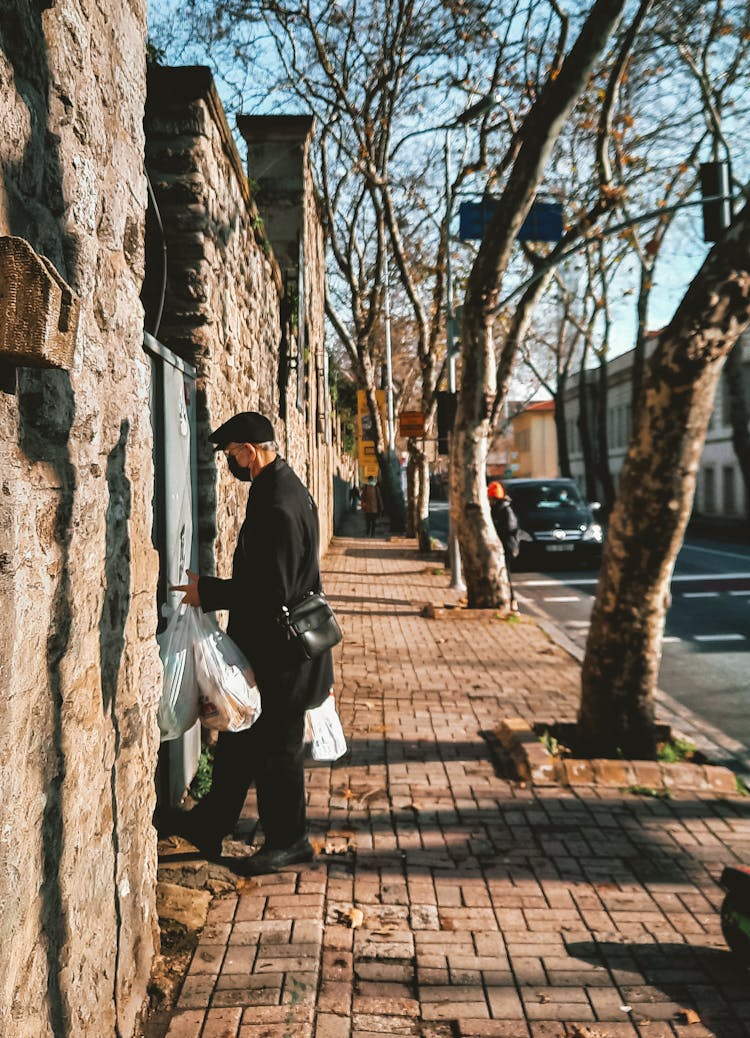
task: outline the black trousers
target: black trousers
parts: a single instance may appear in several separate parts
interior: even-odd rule
[[[206,840],[219,840],[232,831],[239,817],[249,788],[255,781],[259,817],[265,836],[265,846],[272,848],[285,848],[302,838],[306,831],[304,771],[304,711],[290,714],[265,704],[259,720],[248,730],[236,733],[220,732],[215,752],[211,790],[186,817],[188,831]]]
[[[365,514],[366,524],[366,531],[367,535],[375,535],[376,529],[377,513],[366,512]]]

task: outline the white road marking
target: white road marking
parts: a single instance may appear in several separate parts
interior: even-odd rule
[[[689,575],[685,574],[675,575],[672,578],[672,582],[694,582],[699,583],[704,581],[713,580],[750,579],[750,573],[743,572],[737,573],[727,573],[697,574]]]
[[[746,640],[744,635],[734,633],[729,633],[725,634],[699,635],[694,636],[694,641],[705,642],[734,641],[742,641]]]
[[[748,555],[719,549],[713,549],[701,547],[690,544],[682,544],[681,551],[692,551],[728,557],[741,559],[746,562],[748,561]]]
[[[553,596],[549,597],[544,597],[543,601],[548,602],[555,602],[559,603],[576,602],[580,601],[580,598],[577,596]]]
[[[540,580],[514,581],[514,586],[535,587],[548,587],[559,586],[562,584],[574,586],[587,586],[585,585],[595,586],[598,582],[598,578],[582,578],[580,579],[573,579],[564,581],[558,580]]]
[[[590,621],[578,620],[568,621],[565,624],[566,627],[571,628],[585,629],[590,627]]]
[[[750,596],[750,590],[729,590],[728,594],[735,597],[746,596],[744,597]]]
[[[682,639],[676,636],[666,636],[662,638],[662,643],[666,644],[667,643],[678,643],[682,641]]]
[[[683,598],[719,598],[719,592],[715,591],[709,591],[707,592],[683,592],[682,595]]]
[[[563,580],[559,579],[531,580],[514,580],[514,585],[518,587],[539,588],[561,586],[579,587],[594,586],[598,583],[598,578],[574,578]],[[671,583],[690,582],[699,583],[710,580],[750,580],[750,572],[740,572],[736,573],[686,574],[672,575]],[[744,594],[750,594],[750,592],[740,592]]]

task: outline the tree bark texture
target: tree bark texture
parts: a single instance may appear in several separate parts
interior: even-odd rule
[[[416,537],[418,528],[417,511],[416,500],[417,502],[417,491],[416,486],[417,468],[415,459],[410,449],[407,463],[406,476],[406,512],[405,535],[408,537]]]
[[[587,371],[584,366],[585,360],[582,360],[579,376],[578,389],[579,410],[577,422],[584,464],[584,477],[587,500],[592,501],[598,497],[596,474],[596,461],[592,429],[590,384],[587,375]]]
[[[561,476],[571,478],[571,470],[567,428],[565,394],[567,386],[567,375],[561,372],[558,376],[557,386],[554,395],[554,416],[557,439],[558,464]]]
[[[407,513],[406,536],[418,538],[420,551],[430,551],[429,516],[430,488],[429,479],[429,460],[416,439],[408,439],[407,484]]]
[[[578,720],[579,734],[585,744],[597,754],[615,754],[619,749],[629,757],[654,757],[655,749],[653,698],[657,683],[665,618],[670,599],[670,578],[691,510],[698,468],[716,388],[725,359],[750,319],[750,207],[746,207],[720,242],[713,249],[688,290],[645,369],[642,396],[611,519],[582,672],[582,695]]]
[[[502,546],[491,519],[486,482],[486,462],[490,416],[494,399],[495,381],[494,349],[491,323],[464,311],[464,334],[473,317],[482,327],[473,326],[470,333],[476,343],[482,342],[482,351],[475,349],[465,357],[462,398],[476,418],[470,422],[463,421],[460,410],[456,414],[451,443],[450,483],[451,487],[451,521],[459,541],[463,573],[469,608],[510,608],[510,588]]]

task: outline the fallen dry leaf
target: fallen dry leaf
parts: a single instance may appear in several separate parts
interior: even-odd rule
[[[245,893],[249,893],[258,890],[258,883],[253,879],[249,877],[241,877],[236,880],[236,892],[240,894]]]
[[[694,1009],[681,1009],[677,1014],[680,1023],[691,1024],[697,1024],[701,1022],[699,1014]]]
[[[340,910],[338,914],[338,922],[345,923],[348,927],[353,929],[361,926],[364,920],[364,914],[362,910],[353,906],[346,911]]]

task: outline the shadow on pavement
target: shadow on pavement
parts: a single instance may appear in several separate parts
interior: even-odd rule
[[[382,547],[373,546],[360,548],[358,547],[345,548],[344,554],[348,557],[366,559],[382,558],[383,553]],[[389,547],[388,554],[388,559],[413,559],[417,553],[416,545],[402,548],[395,548]],[[425,553],[425,559],[428,560],[431,553]],[[399,571],[399,578],[404,575],[403,571]]]
[[[362,595],[350,595],[338,593],[326,593],[327,599],[333,603],[346,602],[354,602],[368,608],[375,604],[380,605],[398,605],[410,607],[414,605],[413,601],[408,599],[384,598],[371,597],[363,600]]]
[[[656,944],[601,942],[593,941],[572,942],[566,946],[570,955],[596,965],[603,965],[613,973],[624,1004],[632,1006],[632,1020],[642,1024],[653,1019],[674,1019],[668,1005],[663,1006],[664,1016],[649,1016],[649,1007],[658,1008],[661,994],[684,1010],[692,1010],[716,1038],[736,1038],[750,1034],[747,1020],[736,1017],[730,1004],[733,999],[735,1005],[745,997],[750,1003],[750,989],[747,971],[740,966],[728,950],[710,947],[669,942]],[[689,1018],[682,1018],[682,1024],[699,1023]],[[690,1027],[683,1033],[690,1034]]]

